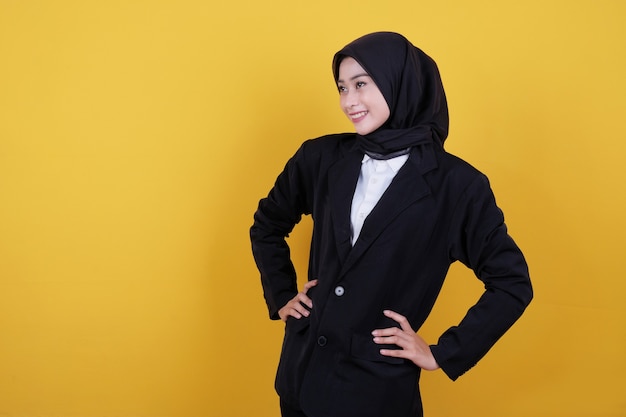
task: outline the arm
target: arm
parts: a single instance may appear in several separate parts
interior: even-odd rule
[[[302,215],[310,213],[308,195],[307,177],[304,168],[305,155],[304,144],[288,162],[267,197],[262,199],[254,216],[254,222],[250,230],[253,256],[260,272],[264,295],[269,311],[270,318],[275,320],[281,318],[286,314],[279,314],[279,310],[285,306],[298,295],[295,269],[290,257],[290,250],[286,240],[293,228],[300,220]],[[288,315],[294,315],[301,310],[297,308]],[[303,299],[306,305],[307,300]]]
[[[480,175],[466,190],[451,224],[451,258],[459,260],[474,271],[477,277],[484,283],[485,291],[475,305],[471,307],[460,323],[444,332],[435,345],[431,346],[431,350],[438,364],[451,379],[456,379],[476,364],[521,315],[533,297],[533,293],[526,262],[522,253],[508,233],[502,213],[498,208],[486,177]]]
[[[507,233],[502,214],[495,204],[495,200],[485,177],[481,175],[468,188],[461,199],[451,225],[451,258],[460,260],[474,270],[476,274],[485,284],[485,291],[476,304],[471,308],[458,326],[452,327],[443,334],[436,345],[429,346],[412,328],[406,317],[389,310],[383,312],[400,326],[373,330],[374,343],[396,345],[401,349],[381,349],[382,355],[408,359],[425,370],[434,370],[441,367],[452,380],[456,379],[475,364],[519,317],[532,298],[532,290],[525,261],[521,252]]]

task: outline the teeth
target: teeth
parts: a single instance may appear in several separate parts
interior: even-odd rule
[[[357,113],[350,116],[352,119],[356,119],[365,116],[367,113],[367,111],[364,111]]]

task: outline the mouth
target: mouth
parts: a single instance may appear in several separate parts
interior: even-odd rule
[[[368,111],[362,111],[358,112],[349,114],[349,117],[353,123],[356,123],[362,120],[368,113]]]

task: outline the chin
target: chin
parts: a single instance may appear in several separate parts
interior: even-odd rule
[[[362,136],[364,136],[373,132],[375,130],[373,129],[372,129],[359,128],[355,129],[356,133]]]
[[[364,136],[375,132],[383,127],[384,123],[383,124],[379,124],[373,125],[369,124],[368,126],[364,125],[358,125],[360,126],[355,125],[355,130],[359,135]]]

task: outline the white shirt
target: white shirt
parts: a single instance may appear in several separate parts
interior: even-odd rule
[[[375,160],[366,155],[363,157],[361,169],[354,195],[352,200],[351,215],[351,219],[352,235],[351,239],[352,245],[354,245],[361,231],[365,220],[376,205],[390,184],[397,173],[409,158],[408,154],[385,160]]]

